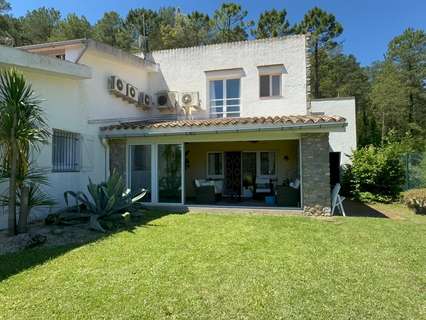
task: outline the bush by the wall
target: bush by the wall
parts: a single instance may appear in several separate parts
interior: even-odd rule
[[[373,201],[386,202],[398,199],[400,193],[405,180],[405,173],[403,163],[401,160],[401,149],[399,145],[395,144],[389,144],[382,147],[369,146],[359,149],[352,154],[352,164],[346,167],[344,173],[342,181],[344,187],[344,191],[348,194],[360,200],[369,202]]]
[[[404,203],[417,214],[426,214],[426,188],[421,188],[417,189],[414,189],[404,192],[402,198]]]

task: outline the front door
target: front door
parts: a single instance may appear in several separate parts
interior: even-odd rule
[[[241,152],[225,152],[225,191],[225,195],[236,197],[241,197]]]

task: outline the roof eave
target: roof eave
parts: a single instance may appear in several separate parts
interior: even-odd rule
[[[110,56],[114,58],[122,60],[135,65],[142,66],[146,68],[151,72],[159,72],[159,65],[155,63],[120,49],[111,46],[91,39],[85,40],[86,46],[80,57],[88,50],[93,50]]]
[[[11,66],[30,70],[34,70],[76,79],[88,79],[92,77],[91,69],[87,66],[47,56],[29,52],[23,50],[2,46],[0,46],[0,65]]]
[[[286,125],[252,126],[243,125],[241,126],[217,126],[195,127],[175,128],[177,127],[165,128],[135,129],[102,129],[100,135],[106,138],[142,137],[169,136],[189,135],[208,134],[234,133],[247,132],[283,131],[314,132],[336,132],[343,131],[347,124],[346,122],[336,122],[334,123],[326,123]]]
[[[61,41],[50,42],[38,44],[28,45],[16,47],[18,49],[28,51],[41,49],[45,49],[61,47],[65,47],[74,45],[79,44],[83,44],[87,41],[86,40],[85,38],[79,38],[81,39],[76,39]]]

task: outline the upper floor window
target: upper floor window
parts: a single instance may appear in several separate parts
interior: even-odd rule
[[[277,97],[281,96],[281,75],[260,75],[260,97]]]
[[[52,145],[52,161],[53,171],[58,172],[65,172],[80,171],[81,154],[80,149],[80,134],[56,129],[53,130]]]
[[[209,91],[210,113],[210,118],[236,117],[240,117],[240,109],[241,97],[240,90],[240,79],[226,79],[222,80],[209,80]]]

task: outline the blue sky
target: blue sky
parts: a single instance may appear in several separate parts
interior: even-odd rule
[[[265,0],[261,1],[248,0],[244,1],[233,1],[241,4],[249,13],[249,19],[256,19],[260,12],[273,8],[279,9],[286,8],[290,22],[294,23],[300,20],[306,11],[314,6],[318,6],[334,14],[343,25],[344,32],[340,39],[343,43],[345,52],[354,54],[361,63],[365,65],[382,58],[386,50],[388,42],[395,36],[403,32],[404,28],[411,27],[426,30],[426,0],[325,0],[321,1],[303,0]],[[71,12],[75,12],[80,15],[85,15],[92,23],[101,17],[104,12],[114,10],[125,16],[130,8],[144,7],[154,9],[165,6],[179,6],[183,12],[190,12],[194,10],[202,11],[210,14],[224,1],[178,0],[159,0],[155,1],[139,0],[71,0],[67,1],[55,0],[8,0],[12,5],[12,13],[16,16],[24,15],[29,10],[44,6],[57,8],[65,15]]]

